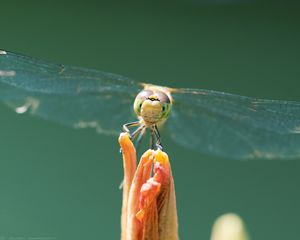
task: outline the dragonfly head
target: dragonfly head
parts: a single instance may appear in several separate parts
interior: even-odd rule
[[[144,120],[146,124],[156,124],[162,121],[167,119],[171,110],[171,102],[167,94],[162,91],[144,90],[142,90],[136,97],[134,103],[134,110],[136,114]]]

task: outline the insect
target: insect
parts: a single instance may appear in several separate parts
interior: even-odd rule
[[[49,63],[45,61],[0,50],[0,101],[11,107],[19,114],[27,112],[44,118],[77,128],[93,128],[100,134],[118,134],[122,125],[124,130],[130,132],[133,139],[140,140],[147,129],[151,130],[152,148],[155,143],[158,148],[162,147],[159,131],[163,126],[169,136],[182,146],[202,152],[206,154],[216,155],[222,158],[243,159],[291,159],[300,158],[300,102],[258,99],[210,90],[182,88],[177,89],[136,82],[128,78],[115,74],[77,67]],[[131,127],[136,127],[135,131],[130,131]],[[134,108],[130,110],[133,102]]]
[[[151,129],[151,148],[154,149],[155,137],[156,139],[156,144],[157,148],[162,149],[159,130],[158,127],[164,124],[168,117],[171,111],[172,105],[171,89],[164,87],[157,86],[145,84],[143,89],[136,97],[134,103],[134,111],[139,119],[138,121],[127,123],[123,125],[123,130],[129,133],[129,127],[138,126],[138,128],[131,134],[131,138],[134,139],[137,137],[136,145],[138,145],[144,134],[146,129],[149,128]]]

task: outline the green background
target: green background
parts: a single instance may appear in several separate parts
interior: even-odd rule
[[[41,1],[1,1],[0,14],[0,48],[33,56],[59,63],[69,64],[117,73],[141,81],[176,87],[192,87],[218,90],[256,97],[273,99],[300,100],[299,88],[300,64],[300,7],[291,3],[276,3],[245,1],[195,1],[140,1],[130,2],[53,1],[48,3]],[[118,152],[118,143],[115,137],[97,135],[91,130],[74,130],[25,115],[21,116],[1,105],[0,116],[0,239],[28,239],[32,238],[64,240],[101,239],[119,239],[120,223],[121,192],[118,188],[123,174],[121,157]],[[259,240],[299,239],[300,196],[299,191],[300,171],[300,161],[243,161],[225,160],[202,155],[179,146],[164,135],[164,144],[168,149],[175,178],[181,239],[209,239],[212,222],[220,215],[227,212],[239,213],[247,224],[252,239]]]

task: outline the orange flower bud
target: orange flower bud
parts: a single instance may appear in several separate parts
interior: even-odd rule
[[[174,184],[170,163],[167,154],[159,150],[148,150],[143,154],[137,167],[136,166],[136,155],[134,146],[130,140],[128,134],[122,133],[119,138],[119,142],[121,146],[123,157],[124,172],[123,195],[122,213],[121,222],[121,240],[178,240],[178,235],[177,212],[176,205],[176,200]]]

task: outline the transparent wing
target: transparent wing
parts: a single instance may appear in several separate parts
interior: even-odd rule
[[[81,128],[88,127],[92,127],[101,133],[117,133],[121,130],[122,124],[135,119],[131,111],[132,101],[141,88],[139,84],[127,78],[114,74],[70,66],[58,65],[49,63],[28,57],[7,52],[0,51],[0,100],[15,109],[19,114],[28,111],[32,114],[70,126]]]
[[[257,99],[219,92],[206,90],[190,89],[179,89],[171,95],[174,97],[174,105],[171,119],[166,124],[169,129],[174,140],[187,147],[195,149],[207,154],[217,155],[225,158],[248,159],[262,158],[271,159],[275,158],[282,159],[300,158],[300,103],[296,102]]]

